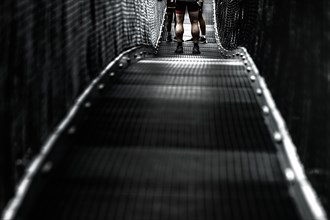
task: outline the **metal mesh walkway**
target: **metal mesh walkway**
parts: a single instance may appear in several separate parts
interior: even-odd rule
[[[44,190],[30,219],[175,219],[298,219],[291,199],[288,195],[286,182],[278,163],[275,149],[265,126],[248,79],[244,72],[244,66],[237,61],[191,58],[189,62],[184,62],[185,58],[169,61],[169,57],[144,60],[126,69],[122,76],[118,77],[112,86],[105,90],[102,99],[91,99],[93,106],[87,114],[79,120],[78,129],[70,144],[70,151]]]
[[[268,131],[245,67],[241,61],[233,59],[223,59],[219,54],[212,29],[208,28],[208,44],[201,45],[201,55],[191,55],[192,43],[185,42],[185,52],[182,56],[174,54],[175,43],[162,43],[157,57],[143,59],[123,70],[121,74],[117,74],[110,83],[105,85],[101,95],[92,95],[88,98],[92,106],[77,116],[75,133],[57,145],[68,150],[60,165],[47,175],[47,183],[43,188],[27,219],[46,219],[50,220],[71,219],[87,220],[108,219],[151,219],[185,219],[189,220],[218,219],[234,220],[251,219],[255,220],[274,219],[299,219],[298,213],[288,192],[288,187],[276,155],[276,149]]]

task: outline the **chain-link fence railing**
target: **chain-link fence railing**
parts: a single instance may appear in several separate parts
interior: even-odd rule
[[[1,50],[0,81],[1,152],[0,175],[0,209],[4,206],[5,202],[13,193],[15,184],[29,161],[39,150],[41,145],[66,113],[78,95],[98,74],[112,59],[126,49],[138,45],[156,45],[165,6],[165,2],[150,0],[82,0],[78,1],[68,0],[57,1],[41,0],[3,0],[0,4],[0,46]]]

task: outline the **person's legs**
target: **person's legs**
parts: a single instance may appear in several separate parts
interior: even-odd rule
[[[203,17],[201,13],[199,15],[199,22],[201,31],[201,35],[205,36],[206,34],[206,25]]]
[[[193,38],[193,42],[196,43],[198,43],[199,37],[199,33],[198,20],[199,12],[197,11],[190,11],[189,14],[189,16],[191,24],[191,33]]]
[[[203,17],[201,13],[200,12],[199,18],[199,22],[201,31],[201,35],[205,36],[206,34],[206,25]]]
[[[183,42],[183,38],[184,26],[183,28],[184,16],[186,7],[186,3],[184,2],[177,2],[176,9],[176,26],[175,26],[177,41],[179,42]]]
[[[203,2],[200,3],[199,16],[199,22],[201,33],[200,42],[205,43],[206,43],[206,26],[205,21],[203,17]]]
[[[194,48],[193,47],[193,52],[194,54],[198,54],[200,53],[198,44],[199,38],[199,29],[198,22],[199,14],[199,10],[197,2],[193,2],[188,5],[188,6],[190,22],[191,22],[191,34],[193,38]]]
[[[166,23],[167,32],[171,32],[171,28],[173,19],[173,10],[171,8],[167,8],[167,25]]]
[[[172,41],[171,29],[172,25],[174,11],[175,10],[171,8],[167,8],[167,41]]]
[[[201,34],[205,36],[206,34],[206,26],[205,21],[203,17],[203,2],[200,3],[199,16],[199,20],[201,32]]]
[[[185,12],[186,4],[185,2],[177,2],[176,9],[176,24],[175,28],[176,32],[176,39],[178,43],[177,48],[175,52],[178,53],[183,53],[183,48],[182,46],[184,29],[183,25],[184,17]]]
[[[176,33],[177,41],[179,42],[183,42],[183,37],[184,29],[183,24],[184,18],[184,14],[180,14],[176,13]]]

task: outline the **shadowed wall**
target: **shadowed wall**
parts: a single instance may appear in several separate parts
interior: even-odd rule
[[[0,115],[1,123],[0,178],[0,205],[3,206],[5,201],[12,193],[13,187],[29,158],[36,153],[49,134],[63,117],[77,96],[96,75],[121,51],[134,45],[146,43],[151,44],[155,43],[155,34],[150,31],[158,28],[160,21],[151,16],[155,11],[162,12],[164,2],[151,1],[87,0],[80,1],[64,0],[51,1],[47,0],[2,0],[0,4],[0,44],[1,48],[0,73]],[[330,140],[329,128],[330,94],[329,88],[330,74],[329,57],[330,37],[330,6],[327,0],[312,1],[282,0],[217,0],[217,15],[220,37],[224,47],[230,49],[245,45],[253,57],[262,75],[266,78],[276,100],[277,105],[285,119],[308,175],[321,197],[323,204],[329,209],[330,166],[328,161]]]
[[[246,47],[253,58],[261,74],[267,81],[277,105],[286,122],[301,159],[305,167],[306,173],[316,189],[329,214],[330,159],[330,153],[330,120],[329,116],[330,108],[330,57],[329,53],[330,45],[330,3],[326,0],[315,1],[277,0],[249,0],[235,1],[223,0],[217,1],[219,30],[219,34],[224,47],[230,49],[240,46]]]
[[[0,4],[0,46],[1,50],[0,81],[1,138],[0,191],[0,210],[4,205],[6,200],[12,196],[15,184],[22,174],[24,169],[31,159],[39,150],[42,144],[64,116],[76,98],[110,61],[124,50],[133,46],[142,44],[155,45],[165,3],[151,0],[139,0],[135,1],[123,0],[83,0],[79,1],[69,0],[3,0]]]

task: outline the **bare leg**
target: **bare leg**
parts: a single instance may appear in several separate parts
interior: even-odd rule
[[[201,32],[202,35],[206,35],[206,26],[205,21],[203,17],[202,12],[200,12],[199,15],[199,20]]]
[[[183,41],[183,35],[184,31],[183,24],[184,18],[184,14],[176,14],[176,28],[175,26],[176,32],[177,42],[178,42],[182,43]]]
[[[191,25],[191,33],[193,37],[193,41],[194,43],[198,43],[199,39],[199,28],[198,23],[199,11],[195,11],[193,12],[189,12],[189,14]]]

